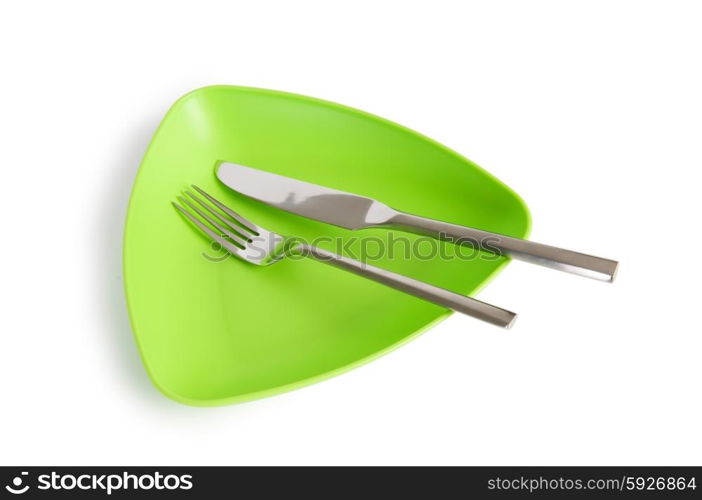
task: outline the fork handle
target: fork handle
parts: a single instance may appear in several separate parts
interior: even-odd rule
[[[396,273],[380,268],[309,245],[300,245],[298,248],[304,255],[313,259],[364,277],[434,303],[501,327],[510,328],[516,318],[516,314],[506,310],[460,294]]]

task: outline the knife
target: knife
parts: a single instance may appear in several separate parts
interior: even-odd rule
[[[509,236],[414,215],[396,210],[374,199],[313,184],[245,166],[224,161],[217,167],[217,176],[221,182],[237,192],[285,211],[353,230],[371,227],[385,227],[428,236],[443,240],[448,239],[458,244],[466,244],[483,251],[487,251],[578,275],[610,282],[615,278],[618,262]]]

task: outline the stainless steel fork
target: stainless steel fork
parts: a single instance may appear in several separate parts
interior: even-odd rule
[[[267,230],[244,218],[193,184],[192,188],[210,203],[188,190],[184,191],[185,196],[177,196],[181,204],[173,203],[175,207],[204,233],[233,255],[254,264],[263,266],[272,264],[282,259],[291,251],[298,252],[305,256],[364,277],[434,303],[501,327],[510,328],[516,318],[516,314],[506,310],[397,273],[386,270],[303,243],[296,243],[290,247],[287,246],[288,239],[283,236]]]

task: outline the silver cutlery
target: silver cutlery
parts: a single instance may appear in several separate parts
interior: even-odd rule
[[[547,267],[579,275],[612,282],[619,263],[615,261],[487,231],[422,217],[395,210],[380,202],[370,198],[337,190],[228,162],[218,165],[217,176],[228,187],[247,196],[289,212],[354,230],[371,227],[386,227],[430,236],[439,239],[449,239],[458,244],[466,244],[483,251],[505,255]]]
[[[296,243],[294,248],[287,247],[285,237],[265,229],[244,218],[196,186],[192,186],[203,198],[188,190],[184,192],[185,196],[178,196],[179,203],[172,203],[183,215],[209,237],[232,255],[254,264],[262,266],[270,265],[282,259],[291,251],[299,252],[305,256],[332,266],[364,277],[431,302],[501,327],[509,328],[516,318],[516,314],[503,309],[406,276],[383,269],[303,243]]]

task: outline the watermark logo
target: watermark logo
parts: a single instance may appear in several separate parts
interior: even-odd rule
[[[438,238],[418,235],[406,236],[389,232],[382,236],[368,236],[334,237],[322,236],[311,240],[295,237],[286,238],[282,253],[279,257],[286,257],[294,260],[304,258],[307,253],[299,250],[310,247],[325,248],[363,263],[384,259],[391,260],[409,260],[428,261],[437,260],[449,261],[453,260],[468,261],[482,260],[487,261],[495,261],[501,259],[503,254],[498,244],[499,238],[490,236],[479,239],[465,238],[456,238],[442,233]],[[270,242],[260,236],[251,236],[245,246],[239,242],[233,240],[226,234],[221,234],[222,239],[245,252],[253,260],[260,260],[273,251],[275,242]],[[211,262],[223,262],[233,256],[217,241],[211,241],[209,249],[201,253],[202,257]]]
[[[127,472],[103,474],[60,473],[53,471],[49,474],[40,474],[35,477],[35,481],[32,485],[32,495],[38,491],[68,491],[73,490],[76,494],[82,491],[97,493],[104,493],[108,496],[116,492],[124,490],[130,491],[143,490],[191,490],[193,486],[193,476],[189,474],[164,474],[158,471],[147,473],[131,473]],[[26,493],[30,488],[30,480],[28,472],[23,471],[11,480],[11,484],[5,485],[5,490],[14,495],[20,495]]]
[[[20,475],[13,478],[12,481],[12,485],[6,485],[5,487],[7,491],[13,494],[18,494],[16,495],[22,494],[28,491],[29,485],[23,485],[23,476],[27,476],[28,472],[23,471]]]

